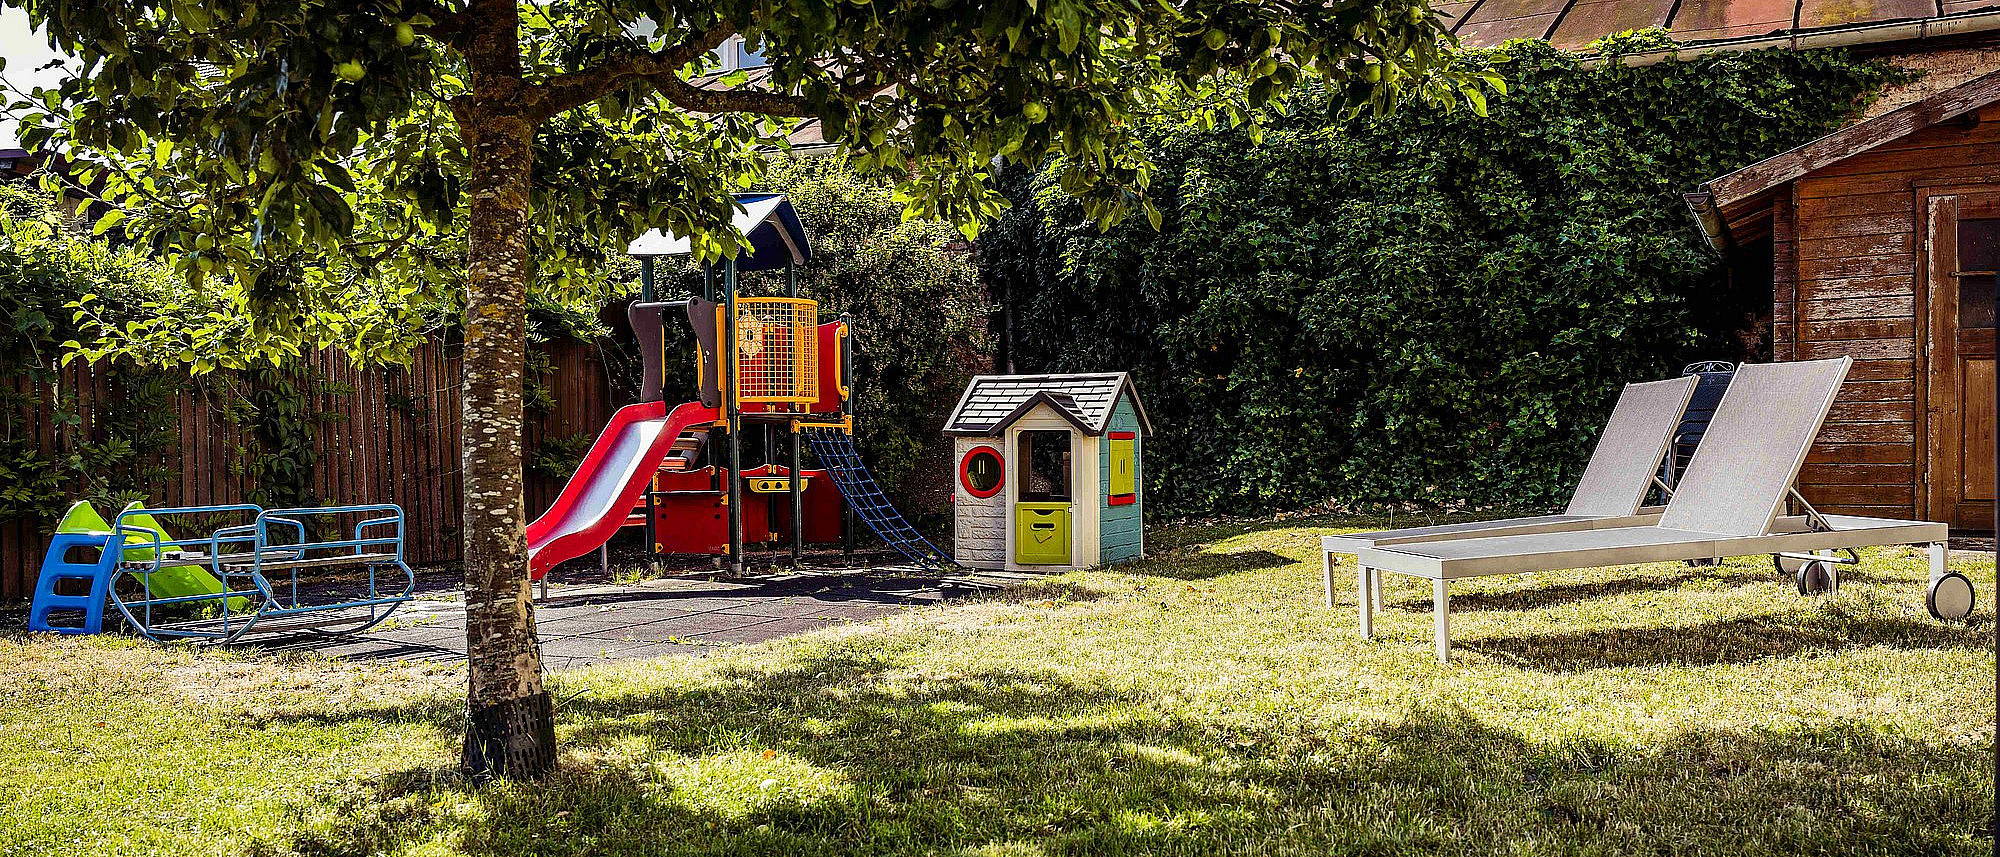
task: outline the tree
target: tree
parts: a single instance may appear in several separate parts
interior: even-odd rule
[[[796,120],[816,119],[860,169],[895,174],[907,214],[946,217],[969,230],[1002,207],[991,166],[1060,158],[1064,190],[1084,198],[1100,224],[1140,206],[1150,171],[1127,117],[1179,112],[1201,122],[1240,121],[1312,72],[1333,80],[1353,106],[1383,108],[1408,95],[1482,102],[1478,77],[1446,72],[1441,27],[1420,0],[663,0],[111,0],[4,0],[26,9],[56,47],[82,59],[84,74],[41,98],[45,114],[23,137],[104,166],[78,176],[118,206],[106,219],[175,259],[189,278],[222,277],[241,297],[254,346],[277,352],[361,333],[343,322],[342,291],[364,280],[398,293],[458,263],[436,241],[463,223],[466,615],[470,658],[465,766],[476,775],[536,776],[555,762],[551,703],[541,681],[526,574],[520,441],[523,310],[531,282],[562,289],[589,278],[590,263],[645,226],[691,234],[703,259],[736,253],[726,190],[755,179],[763,152]],[[739,73],[713,77],[711,53],[734,36],[761,50],[771,67],[755,84]]]

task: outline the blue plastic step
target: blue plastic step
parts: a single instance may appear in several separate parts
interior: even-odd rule
[[[101,634],[103,615],[111,581],[121,552],[107,549],[112,538],[109,533],[59,533],[53,536],[39,574],[31,606],[28,625],[30,631],[70,634]],[[83,596],[57,594],[56,585],[64,580],[83,580],[88,582],[90,594]],[[51,611],[83,611],[81,624],[72,626],[52,625],[48,622]],[[96,548],[100,558],[94,563],[75,563],[64,560],[70,550],[79,547]]]

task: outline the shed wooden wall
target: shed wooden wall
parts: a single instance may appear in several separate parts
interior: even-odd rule
[[[1815,171],[1782,189],[1773,213],[1775,270],[1774,355],[1777,360],[1854,356],[1855,366],[1800,477],[1801,492],[1824,511],[1899,516],[1919,515],[1917,486],[1925,438],[1921,407],[1919,267],[1924,230],[1919,199],[1923,187],[2000,182],[2000,105],[1982,109],[1980,123],[1972,126],[1934,126]]]

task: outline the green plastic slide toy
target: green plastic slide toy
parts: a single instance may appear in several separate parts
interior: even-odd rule
[[[223,583],[207,570],[195,565],[165,566],[148,576],[133,575],[147,584],[150,597],[167,598],[223,593]],[[78,501],[67,510],[57,526],[57,533],[109,532],[114,528],[87,501]],[[148,561],[154,558],[154,549],[143,534],[129,535],[123,555],[126,561]],[[162,543],[173,539],[151,515],[141,513],[127,516],[125,520],[128,530],[135,528],[158,533]],[[247,609],[247,598],[230,598],[229,609],[233,612]],[[129,512],[145,509],[144,504],[135,501],[124,508]]]

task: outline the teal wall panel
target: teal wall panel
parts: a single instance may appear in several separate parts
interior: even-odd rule
[[[1137,558],[1141,555],[1143,543],[1143,509],[1145,492],[1144,455],[1145,437],[1135,439],[1135,459],[1137,491],[1137,503],[1115,506],[1109,505],[1110,458],[1109,443],[1099,443],[1099,563],[1108,563]],[[1140,432],[1140,423],[1129,397],[1121,394],[1108,425],[1108,431]]]

